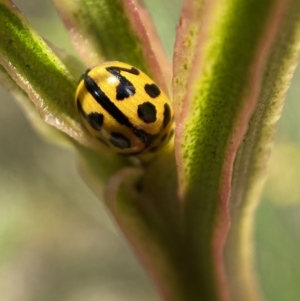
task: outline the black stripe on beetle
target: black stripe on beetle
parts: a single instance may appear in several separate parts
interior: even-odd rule
[[[159,96],[161,92],[157,85],[156,86],[153,82],[152,84],[145,84],[144,89],[147,94],[152,98],[155,98]]]
[[[116,67],[112,66],[113,67],[107,67],[106,70],[113,75],[119,80],[119,84],[116,88],[116,99],[119,100],[123,100],[132,96],[136,93],[136,90],[133,84],[124,76],[120,73],[122,71],[137,75],[139,74],[139,70],[135,68],[128,69]]]
[[[110,66],[112,67],[107,67],[106,70],[110,72],[109,70],[114,69],[119,71],[119,73],[122,71],[132,74],[137,75],[141,74],[140,73],[140,72],[137,68],[133,67],[130,68],[130,69],[122,67],[114,66]]]
[[[84,73],[83,73],[78,81],[77,85],[79,85],[79,84],[83,79],[84,81],[84,78],[85,74],[86,73],[87,73],[91,71],[93,68],[94,67],[90,67],[85,71],[85,73]]]
[[[99,105],[119,123],[128,127],[134,134],[137,137],[147,146],[150,144],[153,138],[150,134],[141,129],[136,128],[129,120],[127,116],[111,101],[92,78],[85,72],[83,78],[85,86],[87,90],[93,97]]]
[[[157,119],[156,112],[157,114],[156,107],[150,102],[145,102],[142,104],[138,105],[138,108],[137,113],[139,118],[146,123],[152,123],[156,121]]]

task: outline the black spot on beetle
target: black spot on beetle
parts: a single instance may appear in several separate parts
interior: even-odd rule
[[[156,121],[157,120],[156,113],[157,113],[156,108],[152,103],[148,102],[144,102],[143,104],[138,105],[138,108],[137,113],[140,119],[146,123],[152,123]]]
[[[126,98],[128,98],[134,95],[136,92],[134,85],[124,76],[119,72],[123,69],[121,69],[117,67],[107,67],[106,70],[115,76],[119,81],[119,83],[117,87],[116,88],[116,99],[119,100],[123,100]],[[134,68],[134,70],[138,70]]]
[[[132,96],[135,94],[135,88],[132,83],[125,78],[122,78],[122,80],[120,80],[120,84],[116,87],[116,99],[119,100],[123,100]]]
[[[159,96],[161,92],[157,85],[153,83],[151,84],[145,84],[144,89],[147,94],[152,98],[155,98]]]
[[[86,119],[92,128],[98,131],[100,131],[102,127],[104,118],[103,114],[100,114],[96,112],[91,112],[93,113],[88,114]]]
[[[77,108],[80,114],[85,118],[92,128],[98,131],[101,130],[103,123],[104,116],[103,115],[96,112],[91,112],[93,113],[87,114],[83,109],[80,101],[77,97]]]
[[[170,107],[166,102],[164,105],[164,114],[163,127],[165,128],[167,126],[171,119],[171,111]]]
[[[116,147],[120,149],[124,149],[132,147],[131,146],[130,140],[122,134],[121,133],[113,132],[112,132],[109,139],[112,144]]]

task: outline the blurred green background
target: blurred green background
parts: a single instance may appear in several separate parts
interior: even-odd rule
[[[10,96],[0,89],[0,207],[0,301],[70,301],[159,300],[153,286],[135,258],[103,205],[82,182],[76,170],[76,155],[70,151],[44,141],[31,127],[21,110]],[[270,165],[270,175],[257,214],[255,233],[257,261],[256,263],[262,289],[268,301],[296,301],[300,300],[300,162],[300,124],[299,120],[300,104],[300,68],[298,68],[288,95],[282,118],[279,122],[275,146]],[[16,3],[40,34],[61,48],[74,52],[68,36],[58,18],[50,0],[17,0]],[[174,31],[179,14],[181,1],[147,0],[148,6],[153,15],[170,57],[174,40]]]

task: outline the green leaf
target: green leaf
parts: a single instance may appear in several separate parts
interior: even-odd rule
[[[7,0],[0,0],[0,61],[10,75],[17,83],[28,95],[35,105],[40,115],[45,121],[73,137],[78,136],[81,130],[74,104],[75,81],[69,72],[47,45],[30,26],[27,21],[13,4]]]
[[[149,16],[142,8],[138,1],[126,0],[114,0],[108,1],[100,0],[79,0],[81,1],[69,0],[65,1],[53,0],[57,8],[69,31],[76,49],[88,66],[98,64],[104,61],[120,61],[128,63],[139,68],[152,77],[160,86],[164,91],[168,92],[167,86],[170,84],[170,72],[171,68],[166,59],[166,56],[154,28]]]
[[[262,103],[260,95],[267,93],[275,113],[279,114],[282,101],[289,83],[289,78],[294,69],[298,52],[298,41],[295,36],[298,31],[298,23],[285,14],[289,10],[299,15],[299,9],[291,6],[297,2],[268,1],[237,1],[233,0],[208,3],[186,0],[178,32],[176,45],[184,45],[183,49],[175,49],[174,61],[177,65],[174,77],[174,94],[179,92],[179,97],[175,98],[176,120],[177,124],[175,145],[179,176],[181,202],[184,204],[184,214],[186,237],[187,256],[195,259],[195,276],[204,287],[199,298],[205,300],[226,299],[231,292],[233,300],[250,300],[256,292],[255,287],[245,281],[234,289],[234,281],[230,282],[231,288],[226,281],[226,272],[231,273],[231,279],[241,277],[242,269],[238,270],[239,261],[236,261],[237,270],[226,271],[222,257],[225,240],[229,225],[229,217],[227,209],[230,195],[230,184],[235,155],[247,129],[248,124],[254,110],[259,108]],[[261,137],[268,134],[274,127],[274,114],[266,115],[262,114],[253,123],[253,128],[248,129],[247,135]],[[240,160],[239,173],[235,169],[234,177],[241,181],[236,187],[243,190],[253,177],[258,183],[260,179],[248,164],[252,164],[245,158]],[[256,145],[256,141],[250,140],[245,152],[251,152],[251,147],[269,147],[269,138],[260,145]],[[283,39],[286,43],[277,56],[273,56],[276,46]],[[265,81],[272,70],[279,81],[273,83]],[[255,153],[256,162],[265,161],[265,152]],[[241,180],[240,173],[250,171],[247,184]],[[291,40],[286,40],[289,36],[284,25],[289,22]],[[232,227],[237,231],[245,229],[233,222]],[[277,95],[271,93],[272,85],[277,84]],[[231,199],[232,206],[236,208],[237,195]],[[246,232],[240,235],[240,249],[243,241]],[[232,264],[237,255],[229,252]],[[236,210],[239,217],[244,216],[241,208]],[[261,128],[261,121],[268,123],[268,127]],[[278,69],[283,63],[287,64],[285,68]],[[268,69],[270,63],[276,70]],[[266,169],[266,163],[261,169]],[[238,289],[243,295],[238,294]]]
[[[57,143],[58,141],[63,144],[67,142],[66,138],[62,132],[44,122],[40,117],[34,106],[33,102],[29,99],[28,95],[21,89],[11,77],[0,64],[0,82],[1,86],[7,90],[10,94],[14,96],[14,97],[22,108],[33,126],[45,137],[54,141]]]
[[[72,145],[82,154],[86,161],[84,164],[89,165],[102,175],[102,180],[97,184],[102,187],[104,182],[113,173],[127,162],[124,158],[115,158],[116,155],[105,153],[99,153],[100,147],[99,143],[93,138],[88,135],[82,127],[76,108],[74,98],[76,86],[76,82],[69,71],[66,67],[67,64],[77,77],[82,66],[78,60],[53,46],[54,50],[62,59],[66,65],[59,59],[38,34],[33,30],[19,10],[10,1],[4,0],[0,0],[0,36],[4,37],[0,41],[0,61],[6,71],[1,68],[2,82],[3,86],[9,90],[13,90],[13,94],[19,99],[34,125],[43,133],[55,140],[58,138],[60,142],[64,140],[70,145]],[[37,113],[41,116],[41,120],[38,120]],[[17,83],[21,89],[16,88]],[[54,126],[51,130],[49,125]],[[28,96],[32,102],[30,104]],[[48,124],[43,124],[42,120]],[[87,145],[90,149],[86,148]]]
[[[254,289],[257,285],[254,277],[255,273],[253,259],[253,231],[255,210],[266,178],[270,152],[274,136],[276,123],[280,116],[287,91],[299,57],[300,15],[300,1],[292,1],[282,7],[278,6],[273,15],[273,19],[268,25],[270,34],[275,31],[276,35],[269,48],[269,55],[265,59],[262,72],[261,86],[256,88],[259,92],[257,105],[254,112],[249,121],[248,129],[238,150],[234,166],[230,204],[231,228],[229,234],[225,252],[226,256],[226,266],[233,293],[233,300],[239,300],[242,296],[246,300],[258,299]]]

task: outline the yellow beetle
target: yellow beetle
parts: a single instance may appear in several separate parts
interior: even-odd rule
[[[138,69],[130,65],[115,61],[100,64],[92,68],[87,69],[80,79],[76,92],[76,105],[84,125],[89,133],[114,152],[127,155],[138,155],[156,151],[162,148],[173,135],[173,113],[172,106],[168,98],[153,81],[144,73]]]

